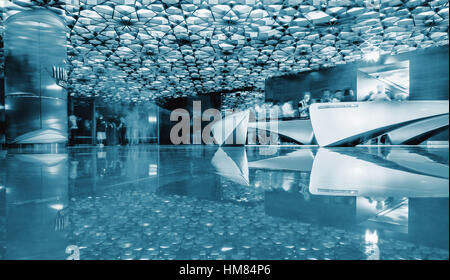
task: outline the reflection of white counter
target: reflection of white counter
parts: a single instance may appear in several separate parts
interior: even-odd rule
[[[313,164],[314,156],[311,150],[304,149],[306,150],[299,150],[295,151],[283,156],[278,156],[251,162],[247,163],[249,168],[259,169],[278,170],[284,170],[306,172],[310,172]]]
[[[214,155],[211,162],[215,169],[217,174],[233,182],[243,185],[248,186],[250,185],[249,176],[249,169],[266,170],[294,171],[301,172],[310,172],[315,157],[310,149],[298,150],[282,156],[277,156],[255,161],[248,162],[245,148],[229,150],[228,154],[221,148],[219,148]]]
[[[448,197],[449,193],[449,166],[442,163],[436,162],[423,155],[395,149],[391,150],[386,158],[361,151],[334,151],[321,148],[316,155],[311,172],[309,189],[311,194],[322,195],[357,196],[410,197]]]
[[[28,144],[49,143],[61,143],[67,141],[67,135],[63,133],[59,130],[53,129],[39,129],[21,135],[16,138],[12,143],[17,144]]]
[[[249,173],[248,162],[245,149],[239,150],[232,154],[227,154],[223,149],[219,148],[214,155],[211,161],[212,164],[215,168],[217,173],[222,176],[234,182],[242,185],[249,186]]]
[[[421,135],[424,141],[426,134],[448,126],[449,101],[404,101],[402,102],[356,102],[334,103],[316,103],[311,105],[310,110],[311,120],[316,139],[320,146],[352,146],[363,143],[372,138],[391,132],[395,143],[405,143],[417,136]]]
[[[300,149],[281,156],[271,157],[249,162],[248,163],[245,148],[226,150],[219,148],[211,162],[218,174],[236,183],[248,186],[252,184],[249,180],[249,170],[277,170],[282,173],[303,172],[310,173],[309,192],[314,195],[343,196],[394,197],[426,197],[430,198],[437,197],[449,197],[449,169],[448,162],[435,154],[423,149],[414,150],[395,148],[384,148],[380,154],[374,154],[366,148],[339,148],[332,150],[325,148],[320,148],[315,156],[311,149]]]
[[[35,164],[39,164],[47,166],[52,166],[60,164],[60,163],[68,158],[68,154],[16,154],[15,157],[21,161]]]

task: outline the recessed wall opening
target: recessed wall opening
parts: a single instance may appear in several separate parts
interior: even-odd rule
[[[387,64],[365,67],[358,68],[357,73],[357,100],[359,101],[370,100],[378,92],[376,91],[384,90],[387,96],[392,100],[405,100],[409,99],[410,91],[410,61],[408,60]]]

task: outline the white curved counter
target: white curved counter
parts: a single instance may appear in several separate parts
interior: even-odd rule
[[[249,128],[256,128],[259,130],[264,130],[285,136],[296,141],[301,144],[308,145],[312,144],[314,137],[314,133],[311,124],[310,120],[297,119],[299,120],[282,120],[263,122],[250,122],[248,125]]]
[[[310,110],[311,121],[315,136],[317,141],[320,146],[354,146],[363,143],[372,138],[391,132],[395,139],[395,143],[403,143],[419,135],[425,136],[426,133],[434,131],[444,127],[448,127],[449,101],[403,101],[401,102],[391,101],[385,102],[356,102],[334,103],[316,103],[311,105]]]

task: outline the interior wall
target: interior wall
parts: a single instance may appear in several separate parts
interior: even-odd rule
[[[410,91],[409,100],[449,100],[449,46],[437,47],[424,49],[392,56],[388,55],[380,57],[379,61],[375,63],[366,62],[362,61],[338,66],[330,68],[279,77],[267,78],[265,85],[266,102],[279,102],[283,103],[291,100],[295,103],[302,99],[304,91],[308,91],[312,93],[312,98],[320,98],[321,93],[324,89],[328,89],[332,92],[338,89],[352,88],[357,94],[357,68],[393,63],[400,61],[409,60],[410,74]],[[449,129],[429,139],[435,141],[449,140]]]
[[[449,49],[447,45],[441,47],[429,48],[392,56],[390,55],[382,56],[378,62],[366,62],[362,61],[314,71],[305,72],[294,75],[289,75],[278,77],[273,77],[266,79],[265,88],[266,101],[280,102],[295,101],[302,99],[304,91],[312,92],[312,98],[318,98],[324,89],[328,89],[332,92],[339,89],[352,88],[356,94],[357,86],[357,68],[392,63],[406,60],[410,60],[410,100],[448,100],[449,85],[448,81],[449,77]]]
[[[352,88],[356,93],[357,71],[357,65],[353,64],[349,64],[345,65],[341,65],[331,68],[326,68],[315,71],[311,71],[298,74],[279,77],[275,77],[267,79],[265,85],[266,102],[278,102],[282,103],[292,101],[296,104],[300,100],[302,99],[305,92],[311,92],[313,98],[320,98],[322,91],[326,89],[330,90],[332,94],[335,90],[344,90],[347,88]]]
[[[75,144],[95,144],[95,140],[94,115],[94,100],[87,98],[71,98],[70,107],[71,107],[71,111],[77,118],[77,124],[78,128],[75,133]]]
[[[159,109],[157,105],[149,102],[141,103],[107,103],[97,102],[96,110],[97,114],[101,114],[107,122],[116,122],[122,117],[124,118],[126,126],[126,137],[129,144],[150,143],[158,143],[158,113]],[[112,141],[116,143],[116,140]]]
[[[365,100],[370,97],[370,92],[377,88],[379,81],[378,79],[370,76],[360,71],[357,71],[357,99],[358,101],[363,100]]]
[[[191,126],[190,129],[190,143],[193,143],[193,138],[192,137],[195,132],[193,130],[192,120],[193,116],[193,101],[201,101],[201,110],[202,114],[205,110],[212,108],[220,110],[221,100],[221,94],[214,94],[212,95],[205,95],[193,97],[185,97],[168,100],[164,105],[159,111],[160,131],[159,136],[160,144],[166,144],[170,145],[173,144],[170,139],[170,132],[173,126],[178,122],[174,121],[170,121],[170,116],[173,110],[178,109],[186,109],[189,113]],[[209,121],[201,121],[201,128],[203,129],[206,125],[210,123]],[[196,133],[202,133],[200,131]]]
[[[410,60],[410,99],[415,100],[449,100],[449,46],[444,47],[433,48],[417,51],[410,55],[404,55],[401,57],[408,57]]]

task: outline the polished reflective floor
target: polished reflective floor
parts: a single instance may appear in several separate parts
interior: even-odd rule
[[[282,147],[152,146],[131,146],[133,147],[73,148],[55,153],[0,150],[0,259],[187,259],[449,259],[449,148],[403,147],[367,147],[326,149],[314,147]]]

